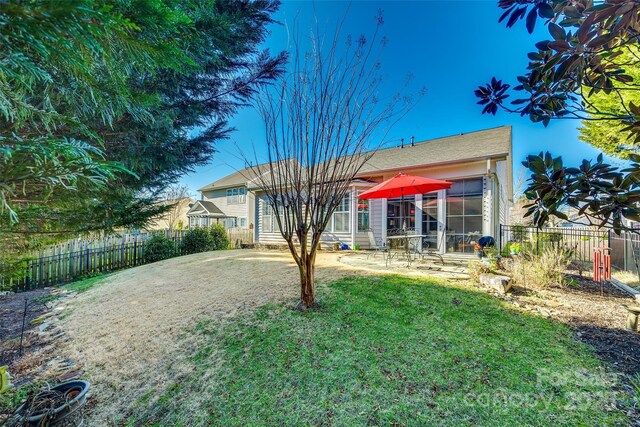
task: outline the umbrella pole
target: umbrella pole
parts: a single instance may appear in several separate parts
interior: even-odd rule
[[[403,222],[402,223],[402,230],[406,235],[406,219],[404,213],[404,191],[405,190],[401,189],[401,217]]]

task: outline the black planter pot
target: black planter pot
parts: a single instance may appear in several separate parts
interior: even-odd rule
[[[65,403],[55,408],[39,413],[27,413],[27,402],[18,409],[17,414],[23,422],[36,426],[41,424],[46,417],[47,425],[54,425],[74,413],[83,406],[86,400],[88,390],[90,386],[89,382],[81,380],[75,380],[59,384],[53,387],[48,391],[39,393],[35,399],[39,396],[43,396],[51,391],[63,393],[67,399]]]

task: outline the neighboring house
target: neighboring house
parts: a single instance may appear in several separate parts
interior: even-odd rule
[[[509,209],[513,201],[512,174],[512,133],[510,125],[496,128],[430,140],[393,148],[378,150],[364,166],[352,183],[351,189],[336,211],[324,235],[326,242],[340,242],[352,247],[356,245],[367,249],[370,241],[368,233],[370,228],[378,241],[384,241],[388,233],[396,232],[404,222],[418,233],[425,235],[423,244],[436,248],[440,252],[472,252],[475,240],[484,235],[499,236],[500,224],[509,224]],[[271,207],[252,180],[256,176],[248,169],[243,169],[199,189],[202,197],[188,213],[192,226],[205,226],[217,221],[229,226],[253,228],[255,241],[262,243],[283,243]],[[359,193],[401,172],[451,181],[455,183],[450,189],[427,194],[405,197],[403,210],[400,199],[376,199],[365,201],[356,198]],[[405,218],[400,217],[401,212],[406,212]]]
[[[162,216],[153,220],[145,229],[152,230],[179,229],[188,227],[189,219],[187,214],[195,200],[189,197],[158,202],[159,205],[173,205],[173,207]]]
[[[523,196],[517,200],[516,199],[510,209],[509,224],[514,225],[532,225],[532,217],[530,216],[526,217],[525,215],[528,209],[524,207],[532,203]]]
[[[202,227],[211,225],[215,223],[223,223],[226,229],[235,228],[255,228],[255,217],[253,213],[255,209],[255,193],[247,189],[248,178],[252,175],[250,169],[243,169],[205,186],[198,190],[201,194],[201,199],[195,202],[187,214],[189,221],[189,227]]]

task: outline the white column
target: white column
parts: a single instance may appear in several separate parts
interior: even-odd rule
[[[357,221],[357,191],[354,187],[351,191],[350,217],[351,221],[350,220],[351,226],[351,241],[350,248],[354,250],[354,246],[356,243]]]
[[[446,244],[446,190],[439,190],[437,193],[437,216],[438,224],[437,237],[438,241],[437,245],[440,253],[444,253],[447,251]]]
[[[483,209],[482,228],[482,232],[484,236],[493,234],[492,231],[493,205],[493,201],[494,196],[493,189],[493,181],[490,176],[486,175],[483,178]]]
[[[415,208],[415,230],[418,235],[422,234],[422,223],[423,211],[422,209],[423,195],[418,193],[415,197],[415,204],[414,202]],[[418,247],[421,252],[422,249],[422,239],[418,239]]]
[[[381,236],[382,234],[382,241],[386,243],[387,235],[387,199],[381,199],[382,203],[381,204],[381,216],[382,222],[381,220],[382,231]]]

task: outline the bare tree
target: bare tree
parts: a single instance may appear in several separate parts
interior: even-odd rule
[[[182,214],[192,195],[190,189],[185,185],[175,184],[169,185],[162,194],[162,203],[170,206],[161,219],[166,221],[166,224],[169,229],[175,229],[178,227]]]
[[[299,269],[301,290],[300,309],[306,309],[315,306],[314,276],[316,255],[321,242],[321,237],[336,209],[348,192],[353,179],[385,139],[388,131],[414,105],[417,97],[394,95],[383,101],[382,79],[378,59],[385,40],[378,40],[378,34],[383,22],[382,16],[378,15],[376,28],[371,41],[361,35],[356,41],[347,36],[346,44],[341,44],[340,23],[332,39],[326,43],[317,30],[311,36],[311,49],[301,53],[299,38],[293,40],[294,52],[286,74],[269,90],[262,94],[257,104],[265,125],[268,162],[257,165],[246,160],[255,177],[255,183],[264,194],[266,201],[271,207],[279,229]],[[402,90],[406,89],[411,79],[407,78]]]

